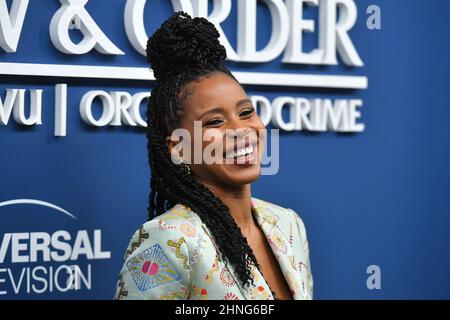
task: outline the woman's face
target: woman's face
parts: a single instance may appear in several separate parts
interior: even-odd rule
[[[185,111],[181,121],[181,127],[190,132],[190,156],[183,155],[191,164],[191,172],[199,181],[217,186],[228,187],[242,186],[256,180],[260,175],[261,169],[260,165],[265,144],[266,136],[265,128],[252,103],[240,85],[233,79],[221,72],[214,72],[198,81],[191,82],[186,87],[188,94],[185,100]],[[177,143],[173,141],[168,143],[170,151]]]

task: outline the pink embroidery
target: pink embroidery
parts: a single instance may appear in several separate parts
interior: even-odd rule
[[[196,231],[194,227],[187,223],[183,223],[180,225],[180,229],[183,234],[189,237],[194,237],[196,235]]]
[[[142,267],[141,271],[146,274],[153,275],[157,274],[159,267],[157,263],[155,262],[145,261]]]
[[[224,300],[239,300],[239,298],[234,294],[230,292],[229,292],[224,296]]]
[[[181,280],[181,276],[172,265],[159,244],[156,244],[151,247],[146,249],[142,252],[131,258],[126,264],[126,266],[137,288],[141,291],[145,291],[151,288],[155,288],[162,285]]]
[[[234,280],[231,275],[229,271],[228,270],[224,268],[221,272],[220,277],[220,281],[221,279],[222,284],[228,287],[230,287],[234,285]]]

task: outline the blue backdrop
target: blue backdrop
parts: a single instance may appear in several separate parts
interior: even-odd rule
[[[335,132],[308,133],[303,131],[281,132],[280,169],[277,175],[261,177],[253,186],[253,196],[296,210],[304,220],[308,233],[316,299],[371,299],[450,298],[450,234],[450,143],[448,86],[450,48],[448,38],[450,2],[444,1],[380,1],[358,0],[358,22],[349,34],[366,66],[351,69],[341,64],[331,67],[283,65],[280,58],[269,63],[257,64],[227,63],[233,71],[262,71],[296,73],[363,75],[369,78],[368,90],[348,90],[263,86],[245,86],[250,95],[259,94],[272,99],[281,95],[312,98],[325,97],[364,100],[361,120],[365,125],[365,132],[343,135]],[[0,299],[84,298],[91,299],[112,299],[125,249],[132,234],[146,219],[150,172],[148,168],[145,131],[137,128],[119,127],[92,128],[83,122],[79,113],[79,102],[85,92],[92,90],[139,92],[151,90],[153,82],[44,77],[9,76],[1,72],[0,95],[5,102],[6,88],[43,89],[42,125],[27,127],[16,124],[12,116],[7,126],[0,126],[0,202],[16,199],[36,199],[57,205],[74,215],[76,219],[48,207],[27,204],[0,206],[0,238],[6,251],[0,270]],[[124,1],[89,1],[85,8],[112,41],[127,54],[120,56],[107,56],[94,51],[78,56],[61,53],[52,44],[48,31],[51,18],[60,5],[58,0],[30,1],[17,51],[9,54],[0,49],[0,62],[13,62],[146,67],[146,58],[138,54],[128,41],[123,24]],[[62,262],[44,260],[45,253],[39,252],[36,261],[15,262],[10,245],[14,240],[25,245],[21,255],[30,258],[31,235],[19,236],[23,233],[45,232],[51,235],[58,230],[66,230],[73,241],[85,229],[89,237],[79,240],[83,247],[100,246],[101,253],[110,252],[110,258],[95,259],[87,254],[63,264],[78,264],[85,275],[91,270],[91,287],[61,292],[53,281],[61,276],[54,274]],[[54,86],[58,83],[68,83],[67,137],[54,137]],[[173,11],[170,1],[155,0],[148,3],[145,10],[147,33],[151,34]],[[258,5],[258,44],[261,49],[269,38],[270,16],[265,5]],[[382,30],[368,30],[366,9],[371,3],[381,7]],[[369,265],[379,265],[381,272],[381,289],[369,290],[366,284],[368,276],[366,270]],[[236,43],[236,0],[233,9],[223,27],[232,45]],[[305,51],[315,47],[318,38],[314,35],[306,35]],[[317,7],[305,11],[305,17],[317,18]],[[94,236],[94,230],[101,230],[101,237]],[[74,30],[72,35],[75,40],[79,35]]]

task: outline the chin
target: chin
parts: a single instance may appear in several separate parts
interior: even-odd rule
[[[228,179],[230,185],[238,186],[247,184],[251,183],[255,181],[260,177],[261,173],[261,169],[259,164],[255,164],[250,167],[239,168],[234,168],[231,170],[227,170],[227,181]]]

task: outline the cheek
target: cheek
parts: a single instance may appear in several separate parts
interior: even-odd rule
[[[265,127],[260,117],[259,116],[255,116],[252,122],[252,125],[255,130],[265,130]]]
[[[224,134],[221,130],[212,128],[214,129],[208,129],[203,132],[202,150],[201,150],[203,157],[217,157],[217,156],[221,158],[223,153],[223,144]],[[208,163],[211,162],[206,159],[202,159]]]

